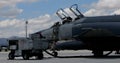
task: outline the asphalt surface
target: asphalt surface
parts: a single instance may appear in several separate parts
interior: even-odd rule
[[[44,54],[44,59],[40,60],[35,59],[35,57],[30,58],[30,60],[23,60],[22,57],[16,57],[15,60],[9,60],[8,57],[8,53],[10,52],[0,52],[0,63],[120,63],[120,55],[115,55],[114,52],[108,57],[97,57],[97,58],[92,56],[91,52],[89,51],[60,51],[58,52],[60,57],[61,58],[55,58],[45,53]]]

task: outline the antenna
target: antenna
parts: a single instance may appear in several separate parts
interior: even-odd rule
[[[25,30],[26,34],[26,40],[27,38],[27,27],[28,21],[25,21],[25,28],[26,32]]]

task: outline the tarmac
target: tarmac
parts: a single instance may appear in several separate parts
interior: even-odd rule
[[[34,59],[36,58],[34,57],[30,58],[30,60],[23,60],[23,58],[21,57],[17,57],[13,60],[9,60],[8,57],[8,53],[10,52],[0,52],[0,63],[120,63],[120,55],[115,55],[114,52],[109,56],[107,57],[93,57],[92,53],[91,52],[91,51],[84,50],[74,51],[69,51],[65,50],[67,51],[58,51],[60,57],[59,58],[55,58],[45,53],[44,54],[44,58],[41,60]]]

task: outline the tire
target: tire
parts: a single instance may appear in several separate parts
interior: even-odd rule
[[[9,57],[10,60],[13,60],[15,58],[13,53],[9,53],[8,57]]]
[[[42,52],[40,54],[39,53],[37,57],[36,55],[36,59],[40,59],[40,60],[44,58],[44,56]]]
[[[56,56],[57,58],[58,54],[57,52],[53,52],[55,58]]]
[[[5,49],[5,53],[6,52],[9,50]]]
[[[29,55],[26,53],[23,54],[23,59],[25,60],[29,60]]]
[[[103,53],[103,51],[94,50],[93,53],[95,57],[99,57],[104,56]]]

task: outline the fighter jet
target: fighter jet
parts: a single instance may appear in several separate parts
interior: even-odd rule
[[[62,22],[57,22],[51,27],[47,29],[40,31],[39,31],[33,34],[38,34],[40,35],[40,39],[44,39],[49,41],[52,45],[51,45],[54,50],[91,50],[95,57],[96,56],[101,56],[108,55],[113,51],[120,50],[120,15],[115,15],[103,16],[99,16],[87,17],[82,14],[78,9],[78,7],[76,3],[69,8],[70,10],[76,17],[74,18],[70,16],[69,15],[69,14],[62,9],[59,9],[56,13],[60,18]],[[106,51],[110,51],[109,53],[105,54],[103,52]]]

